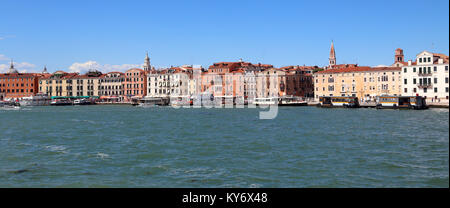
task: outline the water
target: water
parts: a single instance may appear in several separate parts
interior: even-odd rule
[[[69,106],[65,107],[31,107],[18,110],[0,110],[0,187],[449,187],[449,109],[432,109],[423,111],[358,109],[324,109],[313,107],[280,107],[277,118],[273,120],[258,120],[260,109],[173,109],[169,107],[145,108],[126,106]]]

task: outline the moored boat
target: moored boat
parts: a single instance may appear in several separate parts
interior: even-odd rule
[[[320,97],[319,98],[319,102],[318,107],[326,107],[331,108],[335,107],[348,108],[358,108],[360,107],[359,102],[357,97],[347,96],[322,96]]]
[[[271,97],[267,98],[255,98],[254,102],[252,103],[259,106],[274,105],[278,105],[278,98],[274,97]]]
[[[65,99],[55,99],[51,101],[50,105],[55,106],[65,106],[74,104],[72,102],[72,101]]]
[[[282,97],[278,105],[281,106],[307,106],[308,104],[307,102],[298,97]]]
[[[0,109],[7,110],[11,110],[20,109],[20,104],[16,102],[12,101],[0,101]]]
[[[376,100],[377,100],[377,103],[376,108],[379,109],[412,109],[417,110],[428,109],[425,98],[420,96],[393,96],[385,95],[383,96],[378,96]]]
[[[80,99],[74,100],[73,104],[76,105],[91,105],[95,104],[95,102],[89,99],[88,99],[82,98],[84,99]]]
[[[19,102],[21,106],[46,106],[50,105],[51,101],[51,98],[45,94],[39,93],[34,96],[28,97],[23,97]]]

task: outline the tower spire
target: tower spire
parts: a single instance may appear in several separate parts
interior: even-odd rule
[[[150,71],[151,69],[150,59],[148,55],[148,51],[146,51],[146,55],[144,64],[143,69],[144,67],[144,71]]]
[[[329,67],[331,67],[335,65],[336,65],[336,56],[335,54],[334,43],[332,39],[331,46],[329,60]]]
[[[10,68],[8,72],[9,73],[18,73],[18,71],[14,68],[13,59],[11,59]]]
[[[48,72],[45,64],[44,67],[42,74],[47,74]]]

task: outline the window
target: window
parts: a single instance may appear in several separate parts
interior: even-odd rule
[[[422,63],[422,58],[419,58],[419,63]]]
[[[428,57],[428,62],[431,62],[431,57]]]
[[[448,66],[445,66],[445,71],[448,71]]]
[[[414,66],[413,71],[414,72],[416,72],[416,68]]]
[[[404,68],[404,73],[407,73],[407,68]]]
[[[404,84],[407,84],[407,79],[404,79]]]
[[[438,67],[434,66],[434,72],[437,72],[437,68]]]
[[[437,78],[434,78],[434,84],[437,84]]]
[[[404,92],[407,93],[407,88],[404,88]]]
[[[424,93],[427,93],[427,88],[422,89],[424,90]]]
[[[413,84],[416,84],[416,78],[413,79]]]
[[[447,76],[445,79],[445,83],[449,83],[449,78]]]
[[[417,91],[417,89],[415,88],[413,88],[413,92],[416,93]]]
[[[438,91],[438,90],[435,86],[434,91],[436,94]]]

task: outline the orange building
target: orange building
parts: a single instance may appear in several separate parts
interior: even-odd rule
[[[36,73],[19,73],[14,67],[13,62],[11,62],[11,66],[7,73],[3,74],[0,74],[0,94],[2,94],[3,99],[19,98],[33,96],[38,92],[38,81],[42,74]]]
[[[125,96],[125,100],[130,102],[132,98],[143,98],[147,93],[147,72],[142,69],[137,68],[133,68],[128,70],[125,72],[125,78],[123,83]]]

